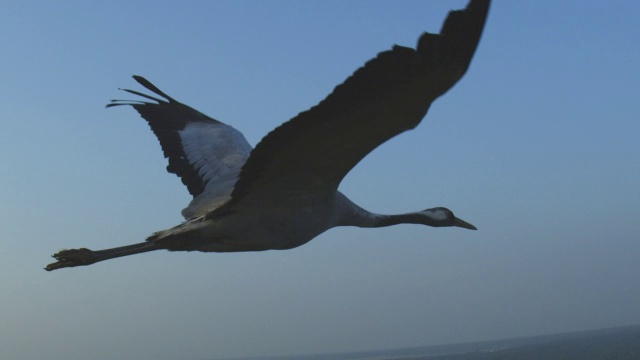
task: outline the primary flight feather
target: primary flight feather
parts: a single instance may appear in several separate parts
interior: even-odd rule
[[[86,265],[113,258],[162,249],[174,251],[233,252],[293,248],[306,243],[330,228],[340,226],[379,227],[407,223],[435,226],[455,226],[475,230],[474,226],[454,216],[450,210],[440,207],[396,215],[385,215],[368,212],[355,204],[338,190],[339,183],[357,163],[376,147],[402,132],[415,128],[426,114],[432,102],[451,88],[466,72],[481,36],[489,6],[490,0],[471,0],[465,10],[450,11],[439,34],[424,33],[419,39],[416,49],[398,46],[379,54],[359,69],[320,103],[273,130],[253,149],[239,131],[175,100],[143,77],[133,76],[137,82],[155,95],[129,90],[124,91],[143,97],[144,101],[113,100],[107,107],[127,105],[133,107],[146,120],[159,141],[168,163],[167,171],[180,177],[193,198],[182,213],[186,221],[172,228],[154,233],[142,243],[96,251],[84,248],[61,251],[53,255],[57,261],[47,266],[46,270]]]

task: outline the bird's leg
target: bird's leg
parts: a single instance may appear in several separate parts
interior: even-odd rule
[[[161,248],[156,242],[143,242],[135,244],[96,251],[85,248],[63,250],[56,253],[53,256],[57,261],[46,266],[45,270],[50,271],[67,267],[84,266],[105,260],[134,254],[157,250]]]

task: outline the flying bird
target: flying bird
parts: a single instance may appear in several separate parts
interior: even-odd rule
[[[146,100],[113,100],[106,107],[131,106],[145,119],[156,136],[168,161],[167,171],[180,177],[193,199],[182,212],[185,221],[177,226],[154,233],[141,243],[95,251],[84,248],[63,250],[52,255],[57,261],[48,265],[46,270],[87,265],[109,259],[162,249],[173,251],[235,252],[291,249],[303,245],[328,229],[339,226],[382,227],[406,223],[442,227],[452,226],[475,230],[474,226],[458,218],[447,208],[439,207],[408,213],[393,215],[376,214],[359,207],[338,190],[339,183],[357,163],[375,148],[396,135],[416,127],[426,114],[432,102],[451,88],[466,72],[481,36],[491,0],[471,0],[465,10],[450,11],[439,34],[422,33],[415,49],[396,45],[390,50],[382,52],[351,75],[319,104],[299,114],[270,132],[253,149],[238,130],[175,100],[143,77],[134,75],[135,80],[154,95],[123,89]]]

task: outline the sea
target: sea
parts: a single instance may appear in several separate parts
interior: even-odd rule
[[[640,325],[629,326],[522,338],[517,338],[489,341],[387,350],[344,353],[335,353],[289,356],[249,357],[228,359],[205,359],[209,360],[640,360]]]

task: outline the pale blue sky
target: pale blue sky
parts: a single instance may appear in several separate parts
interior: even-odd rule
[[[640,93],[640,4],[636,1],[494,1],[480,46],[468,72],[461,82],[433,105],[424,122],[416,130],[393,139],[369,155],[347,176],[340,189],[363,206],[375,212],[402,212],[442,205],[478,227],[478,231],[405,225],[382,229],[333,229],[297,250],[243,254],[151,253],[50,273],[42,269],[56,250],[73,247],[107,248],[141,241],[152,232],[177,224],[190,196],[177,177],[166,173],[159,145],[143,120],[130,108],[103,109],[109,98],[129,98],[117,87],[139,88],[129,75],[142,74],[172,96],[243,131],[252,144],[277,125],[318,102],[365,61],[396,43],[412,47],[422,31],[438,31],[448,10],[465,6],[467,1],[439,1],[137,2],[5,1],[0,16],[0,106],[3,129],[0,133],[0,309],[0,356],[4,359],[199,359],[232,356],[294,354],[377,349],[493,339],[640,323],[640,126],[637,97]]]

